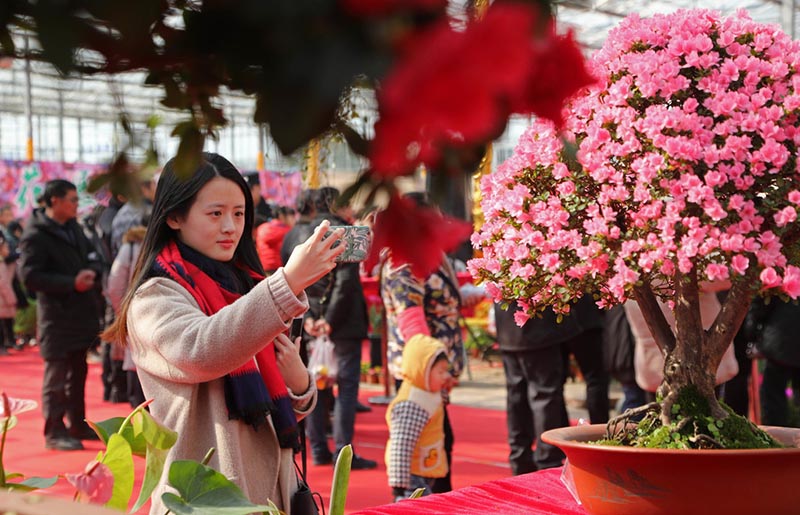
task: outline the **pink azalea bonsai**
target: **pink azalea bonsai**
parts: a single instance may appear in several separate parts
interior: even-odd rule
[[[714,372],[757,293],[795,299],[800,295],[800,227],[796,222],[800,193],[797,152],[800,141],[800,44],[775,27],[756,23],[743,11],[726,18],[707,10],[683,10],[646,19],[631,14],[613,31],[591,62],[599,84],[574,99],[567,112],[567,129],[561,139],[550,122],[535,122],[521,138],[513,156],[482,182],[482,207],[487,222],[472,238],[483,255],[469,263],[473,275],[486,281],[487,289],[496,301],[517,300],[521,309],[515,315],[519,324],[547,307],[566,315],[572,301],[584,295],[594,295],[601,307],[636,299],[665,358],[664,381],[659,390],[660,410],[653,418],[664,427],[688,416],[676,400],[689,384],[707,401],[710,415],[717,420],[734,419],[714,396]],[[698,296],[701,282],[730,281],[730,290],[719,314],[708,331],[701,326]],[[674,332],[657,306],[657,297],[669,303],[677,320]]]

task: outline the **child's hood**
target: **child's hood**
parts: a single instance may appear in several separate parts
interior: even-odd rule
[[[402,371],[403,377],[416,387],[424,390],[429,391],[428,379],[430,371],[436,358],[441,354],[446,354],[446,349],[442,342],[430,336],[418,334],[409,339],[404,346],[402,364]]]

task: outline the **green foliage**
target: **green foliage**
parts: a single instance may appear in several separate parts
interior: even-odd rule
[[[135,512],[147,502],[161,477],[169,450],[177,440],[177,433],[163,427],[152,418],[148,412],[143,411],[141,418],[141,435],[146,443],[146,467],[141,489],[137,500],[131,511]]]
[[[465,348],[468,350],[476,349],[482,353],[492,348],[496,343],[496,339],[484,328],[477,326],[469,326],[468,334],[464,344]]]
[[[348,444],[339,451],[335,467],[332,487],[330,497],[329,515],[344,515],[345,506],[351,468],[353,453],[352,446]]]
[[[659,409],[649,411],[635,427],[623,429],[611,437],[595,443],[606,445],[623,445],[635,447],[675,449],[708,449],[713,448],[742,449],[778,448],[783,446],[768,434],[753,424],[747,419],[736,414],[726,404],[720,403],[728,412],[728,416],[723,419],[712,418],[708,402],[692,384],[680,390],[671,408],[672,422],[668,425],[663,424]]]
[[[169,472],[169,484],[178,491],[178,495],[168,492],[163,494],[162,499],[165,505],[173,514],[180,515],[198,514],[209,515],[245,515],[256,512],[272,513],[276,515],[280,513],[274,505],[255,505],[248,500],[237,486],[220,473],[203,464],[193,461],[179,460],[172,463]]]
[[[410,499],[416,499],[422,497],[426,489],[422,488],[418,488],[407,498]]]
[[[17,422],[17,418],[12,413],[6,394],[2,392],[3,412],[9,416],[0,418],[0,491],[5,490],[13,490],[26,492],[42,488],[47,488],[53,485],[57,481],[57,477],[46,478],[36,477],[31,477],[18,482],[12,482],[8,480],[24,478],[23,474],[17,473],[6,472],[3,461],[7,432],[15,426]]]
[[[8,482],[3,486],[13,491],[28,492],[36,490],[49,488],[57,482],[59,476],[53,476],[48,478],[38,477],[29,477],[20,482]],[[7,479],[22,477],[22,474],[7,474]]]
[[[114,479],[113,486],[113,493],[111,498],[106,504],[106,506],[123,511],[127,510],[129,500],[132,494],[134,483],[134,468],[133,457],[130,445],[126,439],[118,433],[114,433],[109,437],[105,454],[99,461],[107,466],[113,475]]]
[[[149,401],[139,406],[126,418],[117,417],[96,423],[88,422],[107,446],[106,451],[98,454],[97,461],[105,465],[113,476],[113,490],[106,506],[126,512],[133,491],[135,467],[133,459],[134,454],[146,457],[146,466],[141,489],[136,502],[129,513],[136,512],[147,502],[162,476],[167,454],[177,440],[177,433],[161,425],[144,409]],[[236,484],[206,465],[215,450],[211,449],[202,463],[184,460],[173,462],[168,473],[169,484],[179,493],[163,493],[162,500],[170,512],[179,515],[245,515],[256,512],[279,515],[281,511],[271,502],[267,505],[257,505],[250,502]],[[10,482],[25,477],[18,473],[6,473],[2,461],[6,433],[16,422],[16,416],[11,416],[0,419],[0,490],[15,490],[25,492],[52,486],[59,477],[45,478],[32,477],[19,482]],[[339,454],[334,475],[330,511],[331,515],[343,515],[352,457],[352,447],[346,446]],[[7,407],[9,403],[3,393],[4,411],[14,413]]]
[[[88,420],[88,423],[101,439],[101,440],[107,447],[111,435],[118,433],[127,441],[134,455],[142,457],[146,456],[146,443],[143,435],[139,432],[135,432],[134,424],[124,423],[129,419],[121,417],[115,417],[96,423]]]

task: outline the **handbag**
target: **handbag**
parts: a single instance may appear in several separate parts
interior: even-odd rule
[[[324,504],[320,494],[311,490],[306,479],[306,447],[304,421],[301,421],[298,427],[301,443],[302,469],[294,462],[298,475],[298,488],[292,496],[290,504],[290,511],[292,515],[319,515],[320,512],[317,503],[317,498],[324,514]]]

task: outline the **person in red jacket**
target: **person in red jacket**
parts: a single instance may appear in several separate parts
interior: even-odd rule
[[[280,206],[276,210],[276,217],[266,223],[260,225],[256,231],[256,247],[262,265],[266,273],[268,274],[278,269],[283,265],[280,255],[280,250],[286,233],[294,226],[296,219],[296,212],[292,207]]]

